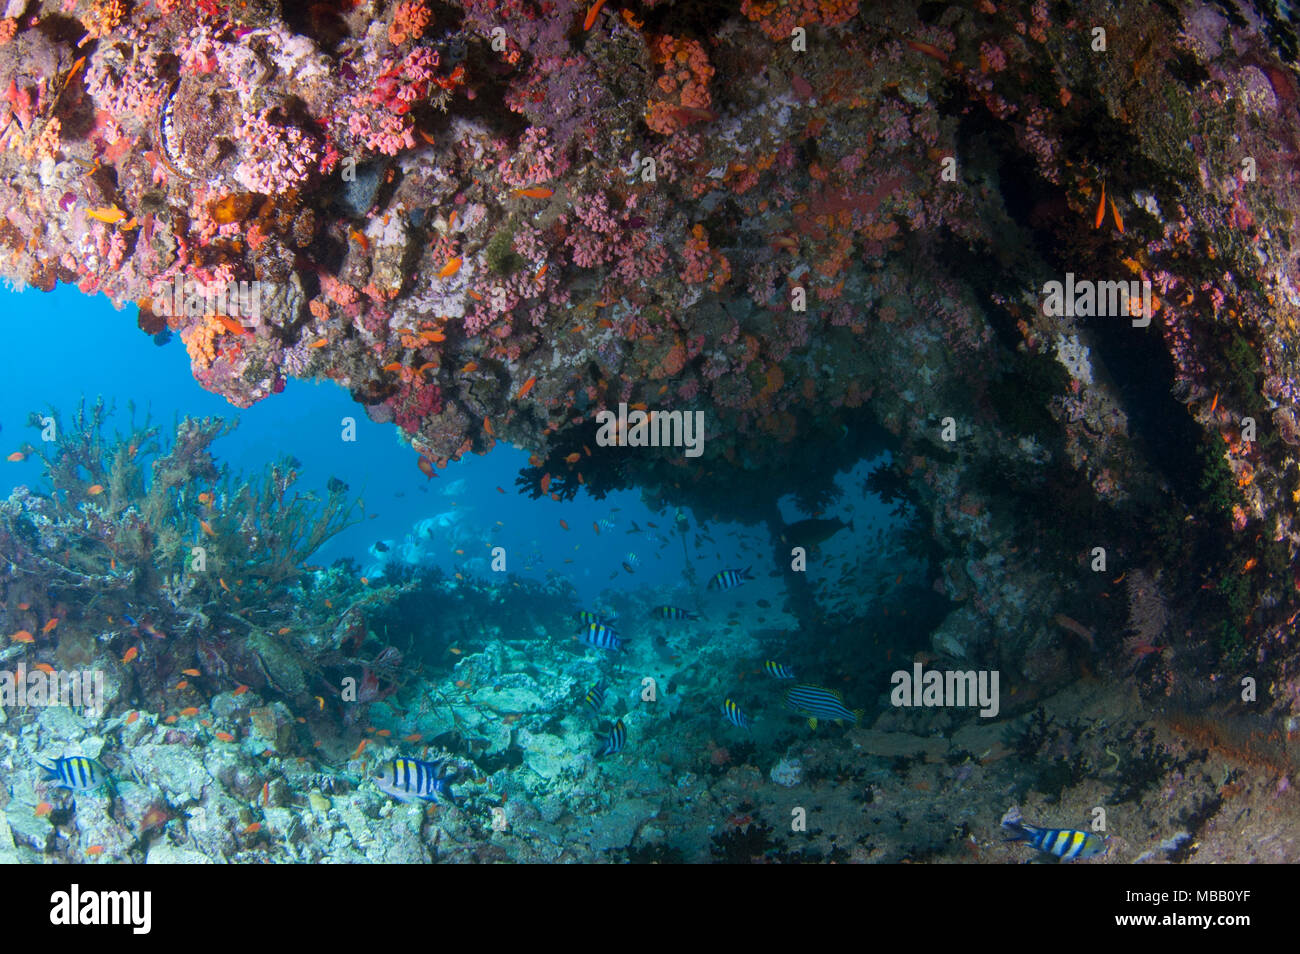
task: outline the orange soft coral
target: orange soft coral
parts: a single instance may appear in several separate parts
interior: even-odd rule
[[[423,0],[408,0],[398,5],[392,22],[389,28],[389,38],[391,43],[398,45],[410,39],[418,39],[423,33],[428,24],[431,15]]]
[[[858,12],[858,0],[742,0],[741,11],[752,21],[756,21],[764,33],[774,40],[789,40],[794,27],[805,27],[817,24],[832,26],[842,25]]]
[[[714,72],[703,46],[698,41],[662,36],[652,46],[652,58],[664,70],[657,80],[647,107],[646,122],[651,129],[664,135],[670,135],[696,119],[704,117],[712,101],[708,86]]]

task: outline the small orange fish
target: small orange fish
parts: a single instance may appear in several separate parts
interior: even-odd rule
[[[18,610],[26,611],[30,609],[31,605],[29,602],[22,602],[18,604]]]
[[[261,822],[253,822],[240,832],[243,835],[255,834],[261,830]]]
[[[219,576],[218,581],[220,586],[223,591],[229,593],[230,589],[228,585],[224,583],[224,579]]]
[[[199,494],[197,499],[202,504],[206,506],[211,506],[214,499],[212,493],[206,491]]]
[[[644,411],[648,410],[648,405],[644,402],[637,402],[629,405],[629,410],[633,410]]]
[[[289,627],[282,627],[277,630],[277,635],[286,635],[291,631]]]
[[[202,529],[208,536],[215,538],[216,534],[211,525],[206,521],[201,519],[199,522]]]
[[[182,670],[182,674],[188,676],[193,677],[197,677],[201,675],[200,671],[196,669],[191,668]]]
[[[535,199],[543,199],[550,198],[553,194],[554,190],[546,187],[534,187],[530,188],[513,190],[513,194],[517,196]]]
[[[563,518],[559,521],[560,527],[566,531],[570,529],[567,523]]]
[[[470,361],[460,369],[462,374],[467,374],[477,370],[478,366],[476,362]]]
[[[420,333],[420,337],[429,342],[436,343],[442,342],[446,340],[446,336],[444,333],[437,331],[424,331]]]
[[[1095,215],[1094,228],[1100,228],[1104,218],[1106,203],[1106,196],[1105,183],[1103,182],[1101,188],[1101,198]]]
[[[93,484],[87,490],[87,494],[91,496],[96,496],[103,493],[105,488],[100,484]]]
[[[233,691],[233,695],[241,695],[249,691],[249,687],[246,685],[240,685],[235,689]]]
[[[124,724],[127,725],[131,725],[139,719],[139,712],[133,709],[126,718]]]
[[[360,756],[369,743],[370,739],[363,739],[354,752],[351,758],[354,760],[360,757]]]
[[[125,220],[127,217],[126,213],[114,206],[96,208],[88,209],[86,215],[96,220],[111,225]]]
[[[1113,200],[1110,201],[1110,206],[1116,227],[1122,235],[1125,231],[1123,221]]]
[[[35,815],[38,817],[43,817],[49,814],[52,810],[52,806],[50,802],[41,801],[35,808]]]
[[[49,674],[54,674],[55,672],[54,668],[48,663],[40,662],[42,663],[36,663],[33,668],[39,671]]]
[[[467,294],[472,298],[478,301],[483,301],[483,296],[474,289],[468,289]]]
[[[606,1],[607,0],[596,0],[588,12],[584,21],[583,30],[588,31],[592,28],[598,16]]]
[[[600,535],[599,525],[597,521],[593,521],[592,526],[594,531],[596,535]]]
[[[485,432],[490,436],[494,436],[494,431],[489,418],[485,416],[483,420],[483,424]]]
[[[540,282],[541,280],[548,270],[548,263],[543,263],[535,273],[534,280]]]
[[[457,555],[464,555],[465,552],[464,549],[459,548],[454,551]]]
[[[198,707],[186,707],[180,711],[180,715],[190,717],[198,715],[199,711]]]
[[[24,452],[16,451],[8,455],[6,459],[10,462],[19,462],[25,459],[27,455]]]
[[[86,854],[93,857],[99,856],[104,850],[104,846],[100,845],[94,845],[86,848]]]
[[[577,462],[581,457],[581,456],[577,451],[566,456],[565,459],[566,463],[571,465]]]
[[[505,494],[506,492],[504,489],[499,486],[495,488],[498,493]]]
[[[529,393],[536,383],[536,377],[534,376],[528,379],[522,386],[516,395],[516,400],[520,399]]]
[[[188,688],[189,684],[187,680],[182,680],[174,687],[176,691],[182,691],[187,688]]]
[[[178,716],[174,714],[168,716],[163,720],[165,724],[175,724],[178,720]]]
[[[403,368],[403,364],[398,361],[394,361],[382,366],[381,370],[388,372],[395,372],[399,371]]]
[[[438,276],[441,280],[454,276],[459,270],[462,264],[462,258],[458,256],[450,258],[444,267],[439,271]]]
[[[462,650],[456,647],[449,647],[449,651],[454,655],[460,655],[464,652]]]
[[[269,804],[269,780],[264,782],[262,793],[262,803],[264,806]]]
[[[464,688],[469,686],[469,682],[465,680],[456,680],[454,683],[455,687],[460,688]]]
[[[422,740],[422,734],[419,732],[415,732],[405,736],[404,736],[402,740],[409,743],[414,743]]]
[[[428,479],[432,479],[435,475],[432,461],[427,457],[421,456],[418,461],[418,468]]]
[[[320,339],[308,345],[308,349],[317,349],[325,347],[329,342],[325,339]]]
[[[549,492],[549,489],[551,478],[549,473],[544,473],[539,483],[541,491],[545,494]]]
[[[41,631],[43,635],[46,635],[53,631],[59,624],[59,617],[51,617],[43,626]]]
[[[359,231],[353,229],[348,232],[350,238],[359,244],[364,252],[368,252],[370,248],[370,244],[368,238]]]
[[[235,737],[231,733],[224,731],[216,731],[215,736],[218,740],[229,743],[234,741]]]

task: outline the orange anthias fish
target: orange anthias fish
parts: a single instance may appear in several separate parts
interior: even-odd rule
[[[11,635],[10,640],[21,643],[34,643],[35,641],[34,637],[28,630],[21,630]]]
[[[425,456],[420,456],[418,460],[418,468],[425,475],[427,479],[431,479],[436,476],[434,472],[433,463],[431,459]]]
[[[457,256],[449,259],[445,266],[439,271],[438,276],[442,280],[453,276],[459,271],[462,264],[462,258]]]
[[[566,531],[570,530],[569,526],[565,520],[562,519],[559,521],[560,527]]]
[[[1094,228],[1100,228],[1104,218],[1106,203],[1106,194],[1105,183],[1103,182],[1101,188],[1101,198],[1096,213],[1094,223]]]
[[[200,520],[199,522],[202,529],[208,536],[215,538],[216,534],[211,525],[206,520]]]
[[[544,473],[539,482],[540,488],[544,494],[548,492],[551,481],[550,473]]]
[[[581,456],[577,451],[566,456],[565,459],[566,463],[571,465],[577,462],[581,457]]]
[[[122,659],[123,664],[128,664],[139,656],[139,648],[132,646],[127,649]]]
[[[601,10],[605,4],[606,0],[596,0],[588,12],[584,21],[583,30],[588,31],[592,28]]]
[[[520,399],[527,395],[535,385],[537,380],[535,376],[532,376],[524,383],[516,395],[516,400]]]
[[[199,670],[190,668],[182,670],[182,674],[187,676],[194,677],[199,677],[201,674]]]
[[[550,198],[554,193],[553,189],[546,187],[531,187],[533,188],[517,189],[513,190],[514,195],[521,197],[536,199],[543,199]]]
[[[1116,227],[1122,235],[1125,231],[1123,221],[1112,198],[1110,201],[1110,206]]]
[[[88,209],[86,214],[92,218],[110,225],[123,221],[127,218],[126,213],[114,206]]]
[[[27,455],[24,452],[16,451],[7,456],[7,461],[12,462],[19,462],[25,459]]]
[[[494,431],[489,418],[485,416],[483,420],[483,424],[485,432],[490,436],[494,436]]]
[[[87,490],[88,495],[92,496],[96,496],[103,493],[105,489],[101,484],[95,484],[90,486]]]
[[[41,631],[43,635],[46,635],[53,631],[59,624],[59,617],[51,617],[43,626]]]

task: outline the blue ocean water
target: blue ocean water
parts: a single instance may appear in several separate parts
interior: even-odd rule
[[[330,540],[312,559],[321,565],[346,556],[356,560],[360,573],[376,572],[376,543],[392,552],[419,536],[419,557],[450,572],[485,573],[492,546],[506,547],[508,572],[539,580],[556,573],[572,584],[580,601],[597,602],[603,590],[660,589],[666,594],[687,582],[687,563],[694,559],[699,582],[719,569],[771,559],[766,527],[710,526],[707,543],[688,549],[673,531],[673,514],[651,511],[635,491],[616,492],[597,502],[584,494],[568,502],[529,498],[514,486],[528,453],[500,442],[490,454],[450,463],[431,481],[418,470],[416,453],[400,440],[395,426],[371,421],[340,385],[289,379],[283,392],[242,411],[202,389],[192,378],[185,349],[177,337],[161,347],[136,327],[136,307],[116,310],[103,296],[89,297],[63,285],[51,293],[0,291],[11,362],[0,384],[0,447],[6,455],[36,433],[27,423],[30,412],[58,408],[66,422],[84,395],[91,402],[99,395],[117,409],[113,419],[125,430],[131,401],[140,420],[146,411],[166,434],[174,416],[215,416],[238,421],[238,428],[212,445],[218,462],[251,476],[275,459],[289,455],[301,462],[300,488],[321,491],[332,476],[343,481],[365,501],[367,518]],[[859,492],[864,472],[847,475],[843,485],[855,498],[830,514],[857,519],[858,530],[891,521],[886,507]],[[0,463],[0,494],[22,484],[40,487],[39,459]],[[356,442],[341,440],[343,418],[356,420]],[[65,345],[52,349],[49,328],[53,321]],[[802,516],[785,500],[782,515],[790,521]]]

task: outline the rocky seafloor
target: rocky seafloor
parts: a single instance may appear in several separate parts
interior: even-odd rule
[[[1294,746],[1186,713],[1153,713],[1131,686],[1090,676],[1053,695],[1023,702],[1021,686],[1003,688],[1003,705],[1014,710],[989,720],[964,712],[881,708],[886,699],[860,699],[871,713],[858,727],[823,723],[815,731],[780,703],[780,688],[751,660],[796,634],[780,627],[791,618],[750,609],[738,614],[736,629],[759,633],[715,648],[693,627],[644,641],[615,663],[563,634],[477,640],[466,645],[443,680],[421,676],[369,710],[368,727],[319,738],[287,709],[252,692],[217,694],[198,713],[176,720],[123,707],[113,678],[106,686],[110,716],[94,719],[68,708],[10,710],[0,731],[0,765],[8,782],[0,809],[0,861],[19,862],[687,862],[777,863],[842,862],[1005,863],[1046,860],[1023,845],[1005,842],[998,820],[1013,803],[1039,825],[1088,828],[1102,809],[1108,852],[1084,863],[1295,862],[1298,800],[1288,783]],[[444,745],[460,752],[456,803],[399,803],[366,780],[377,764],[394,755],[447,754]],[[62,753],[100,758],[113,772],[116,790],[74,794],[42,782],[34,762]],[[630,739],[624,752],[598,758],[597,720],[579,701],[602,674],[611,683],[604,714],[625,718]],[[755,722],[747,731],[722,720],[716,703],[727,692],[742,700]],[[656,682],[654,702],[644,698],[646,678]],[[398,741],[417,731],[420,743]]]

